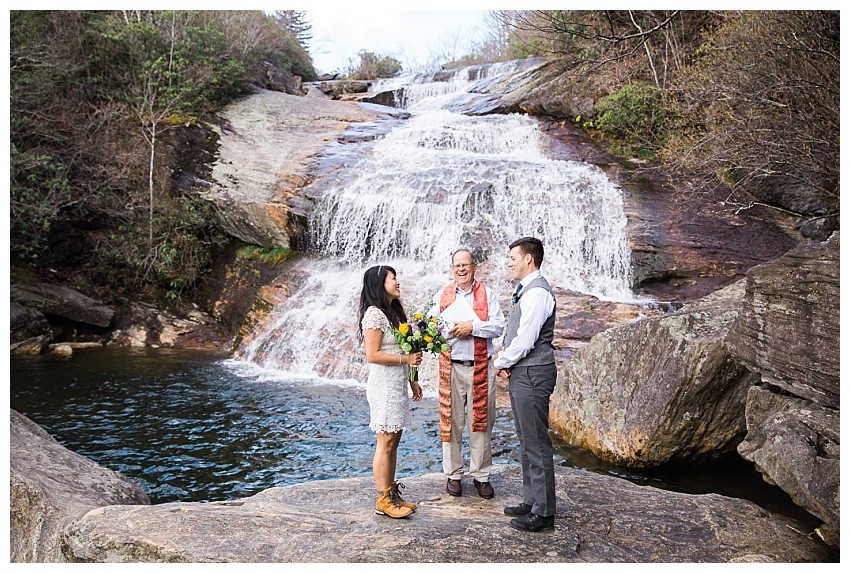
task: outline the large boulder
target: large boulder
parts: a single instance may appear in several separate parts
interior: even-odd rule
[[[589,450],[599,457],[628,467],[647,468],[676,463],[692,465],[716,460],[734,452],[745,433],[745,401],[748,388],[759,379],[733,359],[724,346],[725,337],[737,317],[744,291],[743,280],[668,315],[647,318],[600,333],[561,367],[558,383],[551,398],[550,425],[568,442]]]
[[[10,341],[13,343],[24,340],[45,335],[49,335],[51,331],[48,320],[42,312],[36,309],[25,306],[15,301],[11,301],[9,309],[10,315]]]
[[[363,80],[336,80],[332,81],[321,81],[310,86],[316,88],[327,96],[334,100],[345,99],[345,95],[356,94],[365,94],[369,89],[372,83],[371,81]]]
[[[540,115],[580,122],[585,118],[593,117],[595,107],[595,101],[602,93],[596,83],[595,78],[584,79],[565,73],[555,60],[545,64],[536,75],[534,81],[529,83],[524,91],[515,93],[514,97],[522,111],[534,115]]]
[[[149,498],[138,486],[125,477],[63,447],[39,426],[20,413],[10,409],[10,561],[15,562],[65,562],[61,549],[61,535],[64,528],[92,509],[108,505],[135,504],[150,504]]]
[[[258,81],[259,85],[268,90],[282,92],[293,95],[302,95],[301,78],[293,75],[285,69],[276,66],[269,62],[263,62],[261,76]]]
[[[828,543],[838,546],[840,529],[840,358],[839,283],[840,235],[836,233],[826,242],[798,247],[776,261],[753,268],[747,274],[744,303],[738,320],[730,332],[727,343],[730,352],[760,377],[765,387],[751,389],[747,402],[747,436],[738,448],[740,455],[754,463],[765,479],[786,491],[797,504],[825,522],[819,533]]]
[[[194,307],[180,317],[147,304],[136,302],[128,302],[120,307],[116,315],[114,329],[111,333],[110,342],[118,346],[215,350],[220,351],[229,350],[233,338],[217,322],[213,317]]]
[[[84,324],[100,327],[108,327],[112,320],[114,313],[113,309],[107,305],[91,298],[72,288],[55,284],[18,282],[10,285],[10,294],[11,300],[27,307],[35,309],[46,315],[53,315]]]
[[[53,334],[49,323],[45,315],[40,311],[23,305],[13,300],[10,304],[10,349],[12,354],[21,355],[36,355],[41,354],[53,338]]]
[[[840,233],[835,233],[827,242],[797,247],[776,261],[755,267],[747,273],[747,288],[739,320],[730,333],[728,344],[730,352],[752,370],[760,374],[763,381],[825,407],[840,408],[840,325],[839,321]]]
[[[827,544],[838,547],[840,538],[840,446],[839,415],[837,411],[821,407],[810,401],[774,392],[766,388],[752,387],[749,392],[746,409],[748,432],[745,439],[737,448],[741,456],[752,462],[768,482],[776,485],[788,493],[794,502],[825,522],[817,531]]]

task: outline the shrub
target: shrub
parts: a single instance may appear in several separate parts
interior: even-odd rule
[[[603,98],[596,106],[597,114],[591,125],[607,138],[621,142],[633,151],[655,149],[659,141],[663,140],[667,122],[664,91],[647,82],[632,82],[625,85],[618,91]]]
[[[355,80],[371,80],[381,78],[389,78],[397,76],[402,69],[402,65],[400,61],[390,56],[384,56],[363,50],[358,53],[360,60],[359,66],[351,72],[350,77]]]

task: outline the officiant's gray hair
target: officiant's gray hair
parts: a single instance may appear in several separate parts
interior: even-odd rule
[[[455,255],[461,252],[465,252],[469,254],[471,259],[474,264],[478,264],[471,250],[462,247],[457,249],[451,253],[450,262],[453,263],[454,261]]]

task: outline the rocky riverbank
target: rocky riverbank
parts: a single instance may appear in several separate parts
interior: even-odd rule
[[[123,477],[65,449],[24,416],[11,411],[11,562],[209,563],[310,562],[361,563],[410,563],[437,562],[500,563],[542,562],[555,563],[656,563],[835,562],[839,557],[812,534],[810,525],[766,510],[748,501],[716,495],[688,495],[634,484],[618,478],[565,467],[556,467],[558,506],[555,529],[535,534],[510,529],[502,507],[519,501],[522,481],[518,466],[497,464],[492,479],[497,495],[489,501],[478,497],[469,481],[460,499],[447,495],[442,474],[402,476],[405,497],[420,504],[411,518],[396,520],[374,514],[374,488],[370,477],[344,478],[269,489],[248,498],[200,503],[171,503],[149,506],[145,495]]]

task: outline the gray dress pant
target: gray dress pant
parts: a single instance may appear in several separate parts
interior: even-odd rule
[[[549,408],[550,398],[555,386],[557,375],[557,366],[553,363],[548,365],[512,367],[510,372],[509,389],[516,432],[520,443],[520,449],[523,485],[523,503],[532,506],[531,512],[543,517],[554,516],[556,502],[552,443],[549,434]]]

